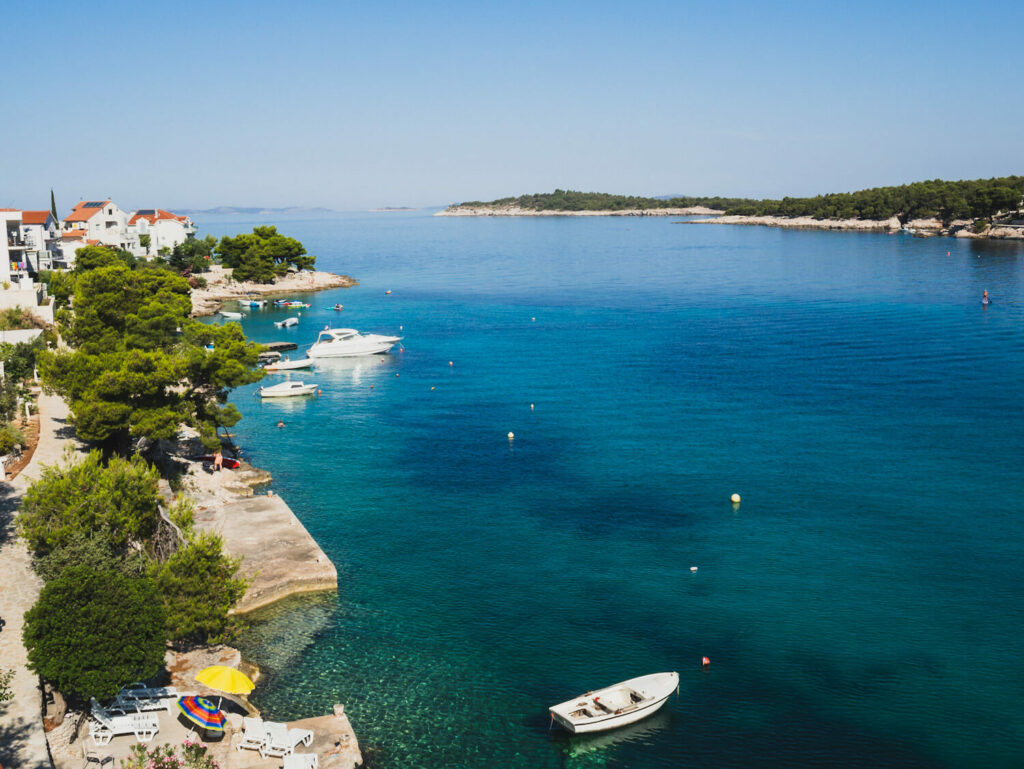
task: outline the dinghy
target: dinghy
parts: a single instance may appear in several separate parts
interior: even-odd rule
[[[238,320],[242,318],[243,314],[239,312],[234,312],[221,310],[219,313],[222,317],[232,320]]]
[[[297,325],[299,321],[297,317],[291,317],[285,319],[281,321],[275,322],[274,325],[279,328],[285,328]]]
[[[553,720],[570,732],[577,734],[607,730],[633,723],[657,712],[672,693],[678,689],[679,681],[678,672],[665,672],[638,677],[598,690],[589,692],[549,708]]]

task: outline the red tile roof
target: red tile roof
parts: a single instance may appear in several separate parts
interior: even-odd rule
[[[169,220],[186,221],[188,217],[181,215],[176,215],[163,209],[140,209],[129,219],[128,225],[135,224],[140,219],[145,219],[151,223],[154,223],[161,220]]]
[[[63,219],[66,222],[82,222],[87,221],[102,210],[111,201],[108,199],[103,201],[94,201],[101,205],[91,205],[86,207],[90,201],[81,201],[74,207],[73,212]]]
[[[23,224],[36,224],[45,225],[48,219],[51,215],[51,211],[45,210],[43,211],[23,211],[22,220]]]
[[[85,237],[86,231],[83,229],[73,229],[63,232],[61,235],[62,239],[81,239]]]

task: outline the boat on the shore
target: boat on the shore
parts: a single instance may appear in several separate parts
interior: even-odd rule
[[[300,396],[313,394],[317,389],[317,384],[306,384],[300,381],[288,381],[266,387],[260,387],[258,393],[263,398],[270,398]]]
[[[293,360],[285,359],[272,362],[265,366],[264,370],[268,372],[281,372],[309,368],[312,366],[313,360],[309,358]]]
[[[220,310],[219,313],[222,317],[232,320],[240,320],[244,315],[240,312],[234,312],[230,311]]]
[[[275,322],[274,325],[279,328],[285,328],[297,325],[299,321],[297,317],[290,317],[281,321]]]
[[[316,341],[310,348],[307,353],[310,358],[327,357],[348,357],[386,353],[402,338],[375,334],[361,334],[356,329],[342,329],[326,329],[320,332]]]
[[[678,690],[679,680],[677,672],[665,672],[638,677],[598,690],[589,692],[549,708],[553,720],[568,731],[576,734],[600,731],[611,729],[638,721],[657,712],[673,692]]]

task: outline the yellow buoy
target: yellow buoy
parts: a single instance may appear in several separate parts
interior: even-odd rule
[[[739,494],[734,492],[731,496],[731,500],[734,504],[738,504],[741,502],[741,498]]]

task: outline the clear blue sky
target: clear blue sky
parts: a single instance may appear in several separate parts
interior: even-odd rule
[[[0,206],[45,208],[53,186],[62,212],[78,200],[111,196],[123,206],[320,205],[344,210],[388,205],[420,206],[566,188],[634,194],[806,195],[933,178],[971,178],[1024,173],[1024,3],[525,2],[495,3],[257,2],[6,3],[3,13]]]

